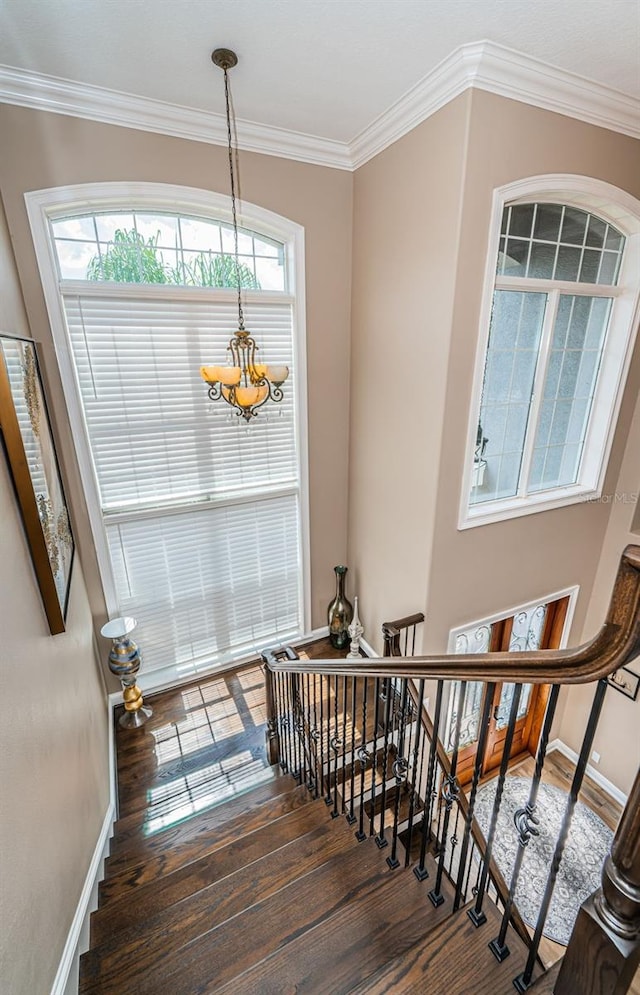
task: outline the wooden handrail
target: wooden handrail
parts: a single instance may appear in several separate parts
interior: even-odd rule
[[[276,672],[314,673],[327,675],[381,677],[400,677],[433,679],[552,684],[586,684],[605,678],[640,654],[640,546],[630,545],[623,551],[606,620],[594,639],[574,649],[525,652],[501,652],[478,654],[447,654],[409,657],[365,658],[358,662],[345,659],[320,660],[270,661],[266,666]]]

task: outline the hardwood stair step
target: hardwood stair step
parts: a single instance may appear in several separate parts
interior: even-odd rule
[[[349,848],[353,859],[358,859],[352,834],[345,820],[332,822],[324,811],[324,824],[258,860],[231,873],[152,917],[139,917],[137,925],[129,929],[126,936],[119,931],[81,957],[81,978],[89,978],[119,970],[126,975],[156,961],[159,956],[165,958],[196,938],[284,888],[303,875],[310,873]]]
[[[291,812],[272,822],[236,839],[224,846],[172,872],[137,888],[134,903],[128,891],[119,898],[114,898],[101,908],[93,912],[91,918],[91,945],[99,945],[117,933],[128,930],[138,930],[143,921],[232,873],[313,830],[319,826],[327,824],[328,815],[324,802],[319,800]]]
[[[131,739],[131,752],[124,754],[118,746],[118,788],[119,810],[128,814],[146,807],[150,793],[162,794],[173,789],[179,790],[180,782],[187,778],[197,781],[208,776],[214,778],[224,769],[231,777],[250,768],[256,772],[269,767],[265,752],[265,733],[263,728],[255,728],[251,733],[241,732],[169,760],[162,760],[161,744],[151,730],[145,731],[140,739]]]
[[[265,768],[269,772],[260,783],[248,779],[234,782],[233,786],[236,792],[232,797],[225,797],[218,792],[214,800],[208,805],[200,810],[196,810],[186,818],[195,819],[217,809],[217,821],[226,821],[243,812],[253,805],[293,790],[296,786],[295,780],[287,775],[282,775],[278,768]],[[163,815],[163,809],[158,805],[149,804],[146,808],[114,823],[114,834],[110,843],[110,856],[115,856],[144,843],[152,837],[149,832],[154,822],[159,823]],[[167,820],[171,820],[171,803],[164,810]],[[174,818],[179,818],[177,810],[180,803],[176,801],[176,806],[173,811]],[[155,837],[166,830],[159,828],[151,835]],[[189,805],[189,799],[183,799],[185,807]],[[184,815],[181,824],[185,821]]]
[[[560,970],[562,959],[560,959],[538,978],[528,990],[536,995],[553,995],[554,986]],[[632,994],[636,989],[632,988]]]
[[[262,900],[177,950],[165,955],[161,947],[147,960],[144,948],[139,950],[130,971],[124,975],[117,957],[111,970],[96,968],[95,973],[89,969],[84,972],[80,995],[155,995],[166,992],[172,995],[192,995],[196,992],[218,991],[221,985],[300,934],[358,897],[375,892],[381,882],[392,876],[372,838],[359,845],[354,838],[348,848],[325,864],[302,876],[270,897]]]
[[[500,964],[488,948],[488,942],[498,934],[501,920],[500,912],[489,900],[483,906],[488,922],[476,929],[466,913],[466,909],[461,909],[415,944],[390,960],[375,973],[352,990],[351,995],[417,995],[425,992],[434,995],[514,995],[513,978],[522,971],[528,952],[526,946],[513,930],[509,932],[507,943],[512,953]]]
[[[365,978],[380,968],[392,957],[412,946],[451,914],[452,893],[447,884],[443,890],[446,896],[445,902],[435,909],[429,900],[428,891],[435,874],[435,865],[429,860],[430,879],[419,883],[410,868],[390,872],[378,886],[363,895],[355,895],[346,907],[336,908],[335,913],[303,933],[297,931],[291,935],[290,942],[250,969],[221,985],[223,979],[205,975],[206,983],[197,989],[199,993],[216,993],[220,995],[280,995],[284,992],[309,993],[316,995],[334,995],[351,992]]]
[[[311,799],[305,786],[300,786],[292,791],[264,801],[229,820],[221,823],[216,809],[193,820],[194,826],[186,823],[149,840],[149,845],[144,854],[136,854],[134,859],[128,854],[106,859],[105,864],[106,880],[101,883],[99,890],[99,905],[103,904],[128,890],[135,889],[148,882],[153,881],[266,825],[270,822],[310,803]]]

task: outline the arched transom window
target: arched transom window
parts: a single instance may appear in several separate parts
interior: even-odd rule
[[[29,211],[76,441],[109,612],[138,618],[137,635],[149,684],[165,683],[255,652],[268,644],[289,640],[306,630],[306,494],[304,490],[304,348],[303,309],[296,310],[302,287],[302,229],[292,223],[246,203],[238,241],[245,325],[257,341],[261,357],[290,367],[283,402],[262,408],[249,426],[225,405],[215,407],[200,376],[200,365],[224,364],[229,338],[236,333],[238,317],[233,235],[226,198],[199,191],[150,185],[126,191],[116,184],[96,191],[90,187],[28,195]]]

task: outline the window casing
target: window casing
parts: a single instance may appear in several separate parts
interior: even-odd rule
[[[595,498],[600,494],[636,327],[638,310],[640,203],[610,185],[577,177],[538,177],[503,188],[495,192],[467,450],[471,455],[465,467],[459,528],[465,528]]]
[[[136,637],[142,649],[146,686],[157,686],[251,654],[269,642],[293,638],[308,630],[308,542],[305,439],[303,237],[301,228],[265,211],[245,205],[246,236],[260,242],[288,278],[280,290],[247,289],[244,294],[246,324],[266,353],[291,367],[285,400],[273,411],[264,410],[250,426],[211,404],[199,374],[200,365],[223,355],[237,324],[236,292],[225,287],[135,284],[61,279],[57,271],[54,238],[68,220],[88,207],[115,215],[125,205],[148,217],[151,211],[169,216],[163,197],[193,220],[223,229],[228,220],[226,198],[184,188],[109,184],[98,189],[82,188],[28,195],[29,211],[72,422],[86,428],[75,437],[109,614],[133,614],[139,621]]]

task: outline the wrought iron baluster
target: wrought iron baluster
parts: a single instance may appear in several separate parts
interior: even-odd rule
[[[385,817],[387,772],[389,756],[389,742],[391,723],[391,710],[392,696],[393,692],[390,679],[383,680],[383,694],[385,703],[384,712],[384,736],[383,759],[381,794],[381,804],[379,826],[379,832],[376,838],[376,843],[378,847],[382,849],[388,845],[388,841],[385,836]]]
[[[331,684],[330,678],[321,676],[321,749],[323,756],[323,793],[325,804],[328,806],[332,805],[331,784],[331,755],[330,751],[331,741],[331,717],[330,706]],[[324,749],[325,739],[325,730],[326,732],[326,755]],[[326,721],[325,718],[325,699],[326,701]]]
[[[409,865],[411,855],[414,827],[415,806],[417,794],[416,785],[420,783],[418,777],[419,755],[421,759],[424,753],[424,741],[422,737],[422,714],[424,698],[424,689],[425,681],[421,679],[418,686],[418,696],[417,711],[414,719],[415,735],[414,733],[413,755],[412,774],[407,832],[407,845],[405,855],[405,867]],[[419,752],[421,741],[423,746],[422,753]],[[422,772],[422,766],[420,762],[420,776]],[[414,640],[415,638],[415,626],[414,628]]]
[[[450,838],[450,851],[448,872],[450,877],[452,875],[453,867],[455,856],[455,851],[459,840],[458,833],[460,813],[460,806],[456,804],[456,814],[453,832]]]
[[[441,890],[446,856],[446,845],[451,811],[453,806],[457,801],[460,788],[456,775],[462,719],[467,691],[467,682],[461,682],[458,713],[456,721],[454,742],[449,773],[445,776],[442,788],[442,795],[445,801],[445,807],[442,826],[442,834],[439,841],[440,851],[435,883],[434,887],[429,893],[429,897],[433,905],[437,907],[445,901]]]
[[[287,769],[286,752],[286,744],[284,740],[283,715],[284,714],[282,685],[283,677],[281,672],[274,673],[275,683],[276,718],[279,752],[278,760],[280,768],[284,773]]]
[[[282,716],[282,722],[285,744],[286,742],[286,771],[295,777],[294,765],[293,747],[291,737],[291,730],[290,726],[291,722],[290,689],[292,675],[285,672],[283,686],[283,700],[284,708]]]
[[[607,687],[607,680],[600,680],[597,685],[587,726],[570,791],[563,820],[540,909],[536,926],[525,969],[512,983],[518,992],[525,992],[530,986],[543,930],[548,912],[573,815],[591,751]]]
[[[379,726],[380,698],[380,678],[375,678],[374,691],[375,704],[373,734],[372,757],[372,767],[371,769],[372,779],[370,799],[370,822],[369,835],[373,837],[375,830],[375,816],[376,784],[376,774],[378,758],[377,753],[378,730]]]
[[[342,747],[342,780],[341,803],[341,814],[345,813],[346,792],[347,788],[346,778],[347,734],[347,677],[344,675],[342,685],[342,737],[341,741]]]
[[[311,715],[311,686],[310,684],[311,676],[307,673],[303,678],[305,689],[305,706],[303,718],[304,718],[302,730],[304,749],[307,755],[308,762],[307,779],[307,787],[310,793],[314,794],[315,776],[315,754],[314,741],[312,737],[313,729]]]
[[[408,680],[404,677],[402,684],[400,715],[400,723],[398,734],[397,754],[392,766],[395,782],[394,816],[393,823],[391,852],[387,860],[388,867],[395,868],[399,866],[399,861],[397,857],[397,842],[401,793],[402,786],[405,782],[408,770],[408,762],[404,755],[405,738],[406,734],[408,690]]]
[[[356,686],[356,676],[351,676],[351,753],[350,776],[350,792],[349,809],[347,819],[349,825],[354,825],[357,820],[354,813],[355,775],[355,744],[356,722],[357,699]]]
[[[501,962],[510,954],[506,941],[507,932],[523,857],[531,837],[540,834],[537,828],[538,820],[535,814],[538,792],[551,729],[555,714],[560,689],[560,685],[553,685],[549,695],[540,739],[536,756],[535,768],[529,795],[525,808],[517,810],[514,816],[514,822],[518,831],[519,843],[512,872],[508,896],[498,936],[490,942],[489,946],[497,960]]]
[[[312,695],[313,725],[310,731],[310,748],[313,754],[314,762],[314,787],[313,792],[316,799],[319,797],[319,787],[322,774],[322,768],[320,765],[320,774],[319,770],[318,743],[320,738],[320,733],[318,729],[318,714],[317,689],[318,675],[311,675],[312,685]]]
[[[299,685],[299,674],[291,673],[291,697],[292,701],[291,724],[291,733],[293,738],[295,761],[295,775],[299,784],[304,784],[304,774],[303,759],[301,756],[301,745],[299,733],[299,704],[300,700]]]
[[[425,789],[421,845],[419,863],[414,869],[414,873],[418,880],[424,880],[429,876],[425,866],[427,845],[431,837],[431,823],[435,793],[434,789],[437,745],[441,717],[443,694],[443,681],[438,681],[434,709],[433,732],[429,749],[429,756],[427,778]]]
[[[340,745],[340,741],[338,732],[339,728],[339,709],[338,705],[339,693],[339,679],[337,674],[334,679],[334,734],[331,742],[331,746],[334,756],[333,785],[333,803],[332,818],[339,817],[338,800],[338,753]]]
[[[479,733],[471,787],[470,791],[464,832],[460,855],[460,861],[454,903],[454,911],[457,911],[461,904],[464,876],[475,806],[478,785],[481,774],[488,735],[491,715],[491,710],[495,688],[495,683],[488,683],[486,689]]]
[[[511,704],[501,763],[497,781],[496,792],[485,853],[475,906],[467,912],[469,917],[476,927],[486,922],[486,916],[482,909],[488,874],[493,848],[497,823],[508,765],[510,757],[522,688],[522,684],[516,684]]]
[[[358,758],[360,766],[359,815],[359,827],[355,835],[359,842],[363,842],[367,838],[364,829],[364,801],[365,775],[367,763],[370,757],[367,748],[367,721],[368,687],[368,680],[365,676],[363,683],[362,720],[362,741],[358,751]]]

